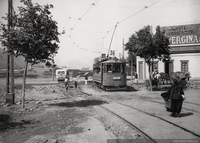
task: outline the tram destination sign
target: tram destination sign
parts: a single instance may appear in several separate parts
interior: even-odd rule
[[[175,46],[192,45],[200,45],[200,24],[191,24],[189,25],[185,25],[171,26],[161,27],[161,29],[165,31],[165,35],[168,37],[169,37],[170,44],[171,46]]]

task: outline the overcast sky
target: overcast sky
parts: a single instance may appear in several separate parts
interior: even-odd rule
[[[94,58],[100,56],[102,52],[107,54],[113,32],[114,35],[111,46],[111,50],[115,50],[115,54],[118,58],[120,53],[122,53],[122,48],[123,38],[125,43],[127,42],[129,37],[137,31],[147,25],[152,25],[154,32],[157,25],[164,26],[168,26],[192,24],[196,24],[200,23],[200,0],[32,0],[33,3],[39,3],[40,5],[49,4],[53,4],[54,8],[51,10],[54,20],[58,21],[59,32],[62,32],[65,28],[65,34],[60,35],[60,48],[55,58],[56,64],[62,66],[66,66],[70,68],[92,67],[93,61]],[[7,13],[7,0],[0,0],[0,18]],[[19,0],[13,0],[13,5],[16,12],[17,10],[17,6],[20,4]],[[115,32],[114,30],[117,24]],[[81,65],[77,63],[78,61]]]

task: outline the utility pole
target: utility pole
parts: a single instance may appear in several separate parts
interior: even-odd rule
[[[122,58],[124,61],[124,39],[123,37],[123,41],[122,50]]]
[[[52,72],[52,78],[54,82],[54,63],[55,65],[54,58],[54,53],[53,55],[53,59]]]
[[[133,81],[133,52],[128,53],[130,54],[131,62],[131,78]]]
[[[13,104],[14,104],[14,57],[12,52],[12,54],[8,53],[7,54],[7,70],[6,83],[7,81],[6,86],[7,84],[6,93],[6,103]],[[10,31],[11,28],[13,23],[12,17],[13,9],[13,5],[12,0],[8,0],[8,30]],[[9,44],[10,40],[8,37],[8,42]],[[8,50],[9,52],[10,48],[8,45]]]

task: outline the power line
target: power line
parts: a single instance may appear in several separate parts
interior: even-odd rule
[[[80,2],[88,5],[91,5],[81,17],[77,19],[77,21],[74,25],[70,30],[70,34],[69,36],[73,44],[77,47],[79,47],[72,39],[72,33],[74,29],[75,31],[75,28],[77,25],[87,13],[91,10],[93,6],[97,6],[95,5],[101,0],[96,1],[96,2],[91,4],[83,2]],[[147,8],[151,7],[151,6],[156,4],[157,3],[161,1],[162,0],[160,0],[156,2],[148,6],[148,7],[146,6],[141,10],[136,13],[135,13],[132,15],[128,17],[117,23],[118,24],[119,24],[129,19],[134,16],[143,11]],[[105,39],[111,30],[113,30],[117,26],[113,26],[110,30],[108,30],[106,34],[103,38],[102,47],[105,49],[103,45]],[[76,19],[74,18],[73,18],[69,16],[64,13],[63,13],[60,11],[56,9],[54,9],[70,19]],[[74,1],[79,2],[81,1],[74,0]],[[86,21],[91,21],[89,20],[83,20]],[[104,22],[102,21],[97,21],[100,22]],[[110,22],[105,22],[108,23],[112,23]],[[116,6],[112,6],[110,7],[114,7]],[[138,8],[140,7],[136,7],[134,8]],[[39,0],[40,2],[42,1],[40,0]],[[67,20],[66,24],[68,22]]]
[[[142,9],[139,11],[124,19],[119,22],[116,23],[120,24],[129,19],[143,11],[148,8],[152,6],[161,1],[162,0],[158,0],[160,1],[155,2],[148,6],[146,6]],[[105,36],[104,35],[102,44],[103,46],[104,40],[110,31],[115,27],[114,25],[111,29],[111,30],[109,30]],[[104,49],[104,46],[103,47]]]
[[[76,0],[72,0],[74,3],[74,1],[80,3],[87,4],[85,5],[90,5],[90,3],[83,2]]]
[[[141,12],[150,7],[161,1],[162,0],[160,0],[156,2],[151,4],[152,5],[146,6],[141,10],[130,16],[119,22],[120,23],[121,23],[127,20]]]
[[[73,41],[72,36],[72,32],[73,30],[82,18],[90,11],[92,7],[96,5],[100,0],[96,1],[96,2],[91,4],[90,8],[79,18],[78,19],[74,26],[71,28],[70,35],[69,36],[73,44],[77,47],[82,49],[84,48],[80,47]],[[83,49],[86,50],[88,49]],[[94,50],[93,52],[95,52]]]
[[[96,3],[97,3],[101,0],[99,0],[95,3],[92,3],[90,8],[79,18],[78,19],[78,20],[74,26],[73,27],[74,29],[75,27],[82,18],[90,11],[92,7],[96,5]]]

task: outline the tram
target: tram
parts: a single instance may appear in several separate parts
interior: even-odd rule
[[[124,60],[120,60],[116,58],[104,58],[94,64],[93,65],[93,82],[98,86],[103,89],[107,90],[118,89],[126,89],[127,86],[126,81],[127,81],[126,77],[126,73],[125,69],[126,65],[126,61]]]

